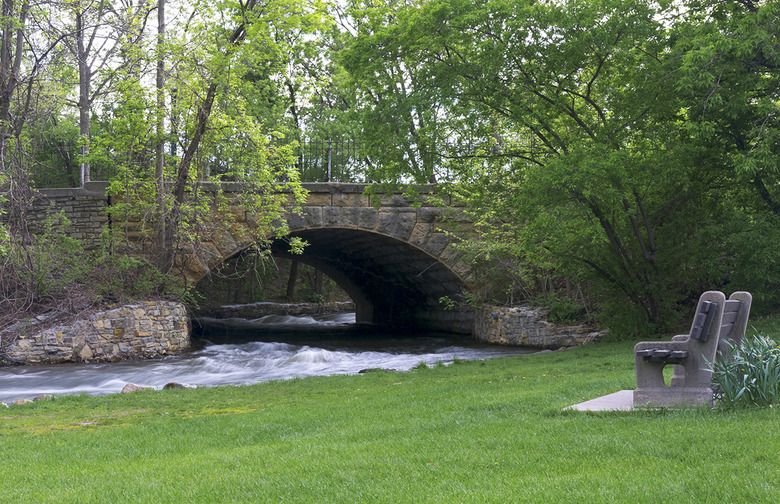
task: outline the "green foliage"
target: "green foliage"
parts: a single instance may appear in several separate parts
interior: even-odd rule
[[[304,284],[299,287],[297,292],[299,297],[303,302],[310,303],[322,304],[325,302],[325,298],[322,293],[318,293],[310,284]]]
[[[549,311],[547,319],[551,322],[556,323],[573,324],[585,321],[586,311],[583,306],[567,298],[559,299],[555,299],[545,304],[549,309]]]
[[[90,271],[77,281],[81,283],[92,285],[96,301],[103,302],[127,302],[165,296],[173,296],[183,299],[188,297],[188,292],[184,287],[181,279],[163,273],[147,260],[120,254],[109,254],[104,250],[91,257],[89,263]]]
[[[30,149],[36,165],[46,167],[46,170],[33,170],[33,183],[37,188],[48,187],[77,187],[80,182],[79,162],[80,158],[78,153],[79,141],[79,131],[77,125],[77,118],[67,116],[63,118],[53,117],[33,126],[40,129],[32,135]],[[98,179],[100,172],[97,172],[95,178]]]
[[[81,242],[68,236],[66,232],[70,223],[61,211],[47,218],[40,233],[33,237],[31,243],[23,243],[13,235],[0,240],[0,261],[2,265],[0,276],[0,328],[22,319],[43,314],[69,316],[89,308],[107,304],[170,296],[186,297],[188,293],[179,279],[161,272],[146,260],[134,258],[113,252],[109,246],[112,240],[105,240],[104,245],[96,250],[86,250]]]
[[[83,260],[84,251],[80,242],[70,237],[65,233],[65,229],[71,224],[62,211],[58,213],[51,215],[43,222],[43,232],[34,238],[33,246],[25,247],[17,245],[13,247],[13,255],[9,257],[10,261],[20,274],[19,279],[29,290],[31,296],[35,299],[41,299],[58,294],[69,287],[73,283],[84,277],[90,266]]]
[[[437,162],[453,180],[452,196],[464,203],[480,234],[470,245],[473,260],[503,261],[510,281],[490,281],[489,267],[484,273],[484,300],[547,295],[548,286],[567,282],[593,293],[584,305],[597,306],[602,323],[639,335],[671,329],[701,290],[727,287],[757,289],[757,306],[777,298],[779,272],[773,258],[775,174],[778,157],[775,129],[777,118],[777,3],[701,2],[682,7],[673,3],[600,1],[584,3],[441,1],[379,4],[358,1],[351,4],[357,30],[342,56],[362,103],[362,124],[370,126],[380,152],[384,141],[402,146],[380,158],[388,169],[382,180],[424,180],[413,162],[425,160],[424,145],[436,144]],[[417,145],[414,153],[403,152],[406,145]]]
[[[745,338],[741,347],[729,343],[727,354],[716,360],[711,368],[713,372],[713,381],[717,391],[716,399],[719,406],[729,409],[734,408],[770,407],[780,404],[780,346],[772,339],[766,336],[758,335]]]

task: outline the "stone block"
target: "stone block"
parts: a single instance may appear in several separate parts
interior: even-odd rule
[[[320,207],[314,207],[308,206],[301,209],[304,216],[305,226],[307,228],[311,228],[322,227],[323,223],[322,208]]]
[[[333,193],[331,200],[331,205],[338,207],[367,207],[369,204],[368,198],[361,194],[347,193]]]
[[[221,227],[219,228],[213,229],[209,236],[209,240],[218,253],[222,257],[228,257],[234,253],[239,248],[234,238],[229,231]]]
[[[291,231],[297,230],[305,228],[306,224],[305,218],[303,214],[299,213],[287,213],[286,219],[288,226]]]
[[[331,206],[331,193],[309,193],[307,196],[305,206]]]
[[[450,237],[445,233],[438,231],[434,231],[427,234],[425,241],[419,246],[425,251],[435,257],[439,257],[450,244]]]
[[[402,194],[385,194],[380,196],[379,202],[381,207],[400,207],[409,208],[411,205],[411,201],[407,197]]]
[[[328,227],[340,227],[341,208],[335,207],[326,207],[322,209],[322,218],[323,226]]]
[[[388,236],[404,241],[408,240],[416,223],[416,213],[412,211],[402,211],[398,212],[390,211],[380,211],[378,217],[377,231]]]
[[[367,208],[363,208],[359,209],[358,227],[365,230],[375,230],[377,226],[379,211],[371,207]]]
[[[446,214],[447,213],[446,209],[438,207],[422,207],[417,209],[416,208],[418,222],[428,223],[432,223],[436,222],[441,221]]]
[[[361,209],[357,207],[345,207],[340,209],[338,223],[338,227],[347,228],[355,228],[359,226],[360,217],[360,213]]]

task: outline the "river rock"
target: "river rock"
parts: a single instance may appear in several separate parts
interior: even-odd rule
[[[140,386],[130,383],[128,383],[122,388],[121,393],[129,393],[146,390],[153,390],[153,388],[151,387],[144,387]]]
[[[52,398],[52,395],[48,394],[42,394],[35,396],[33,399],[33,401],[40,401],[47,400]]]
[[[177,383],[179,382],[169,382],[162,388],[165,389],[194,389],[198,387],[196,385]]]
[[[17,406],[32,403],[32,401],[28,399],[20,399],[16,401],[13,404]]]
[[[4,402],[0,402],[0,407],[10,408],[8,404]]]

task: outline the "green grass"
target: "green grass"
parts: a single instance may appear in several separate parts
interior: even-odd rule
[[[602,343],[568,351],[453,364],[403,373],[374,372],[361,376],[317,377],[259,384],[254,386],[172,390],[100,397],[66,397],[0,410],[0,502],[145,502],[156,503],[175,502],[459,503],[562,502],[780,502],[780,413],[775,409],[728,412],[704,409],[592,413],[561,411],[566,406],[635,385],[631,343]]]

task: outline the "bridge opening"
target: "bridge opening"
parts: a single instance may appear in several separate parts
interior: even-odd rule
[[[214,306],[263,302],[282,303],[345,303],[352,302],[348,294],[332,279],[319,270],[294,259],[274,257],[253,249],[246,249],[224,261],[196,284],[196,290],[203,305]]]
[[[291,254],[285,241],[278,240],[271,246],[274,256],[297,260],[328,274],[355,302],[357,321],[392,327],[406,327],[447,331],[468,334],[472,333],[473,315],[471,311],[462,307],[448,310],[442,300],[446,298],[457,302],[462,300],[466,285],[453,271],[436,258],[410,244],[376,232],[346,228],[316,228],[297,231],[291,234],[308,242],[302,254]]]
[[[198,283],[198,290],[205,295],[210,304],[235,304],[269,300],[264,285],[275,282],[276,301],[283,302],[292,296],[278,296],[284,283],[297,277],[297,302],[353,301],[357,322],[392,328],[407,328],[471,334],[473,326],[473,313],[462,304],[466,284],[440,260],[409,243],[376,232],[357,229],[325,227],[295,231],[292,235],[307,242],[302,254],[291,254],[287,240],[275,240],[271,247],[274,262],[265,261],[246,251],[237,254]],[[444,299],[455,301],[456,307],[451,309]],[[266,282],[253,283],[253,274]],[[298,269],[297,276],[291,273],[294,268]],[[293,292],[287,284],[287,293]]]

